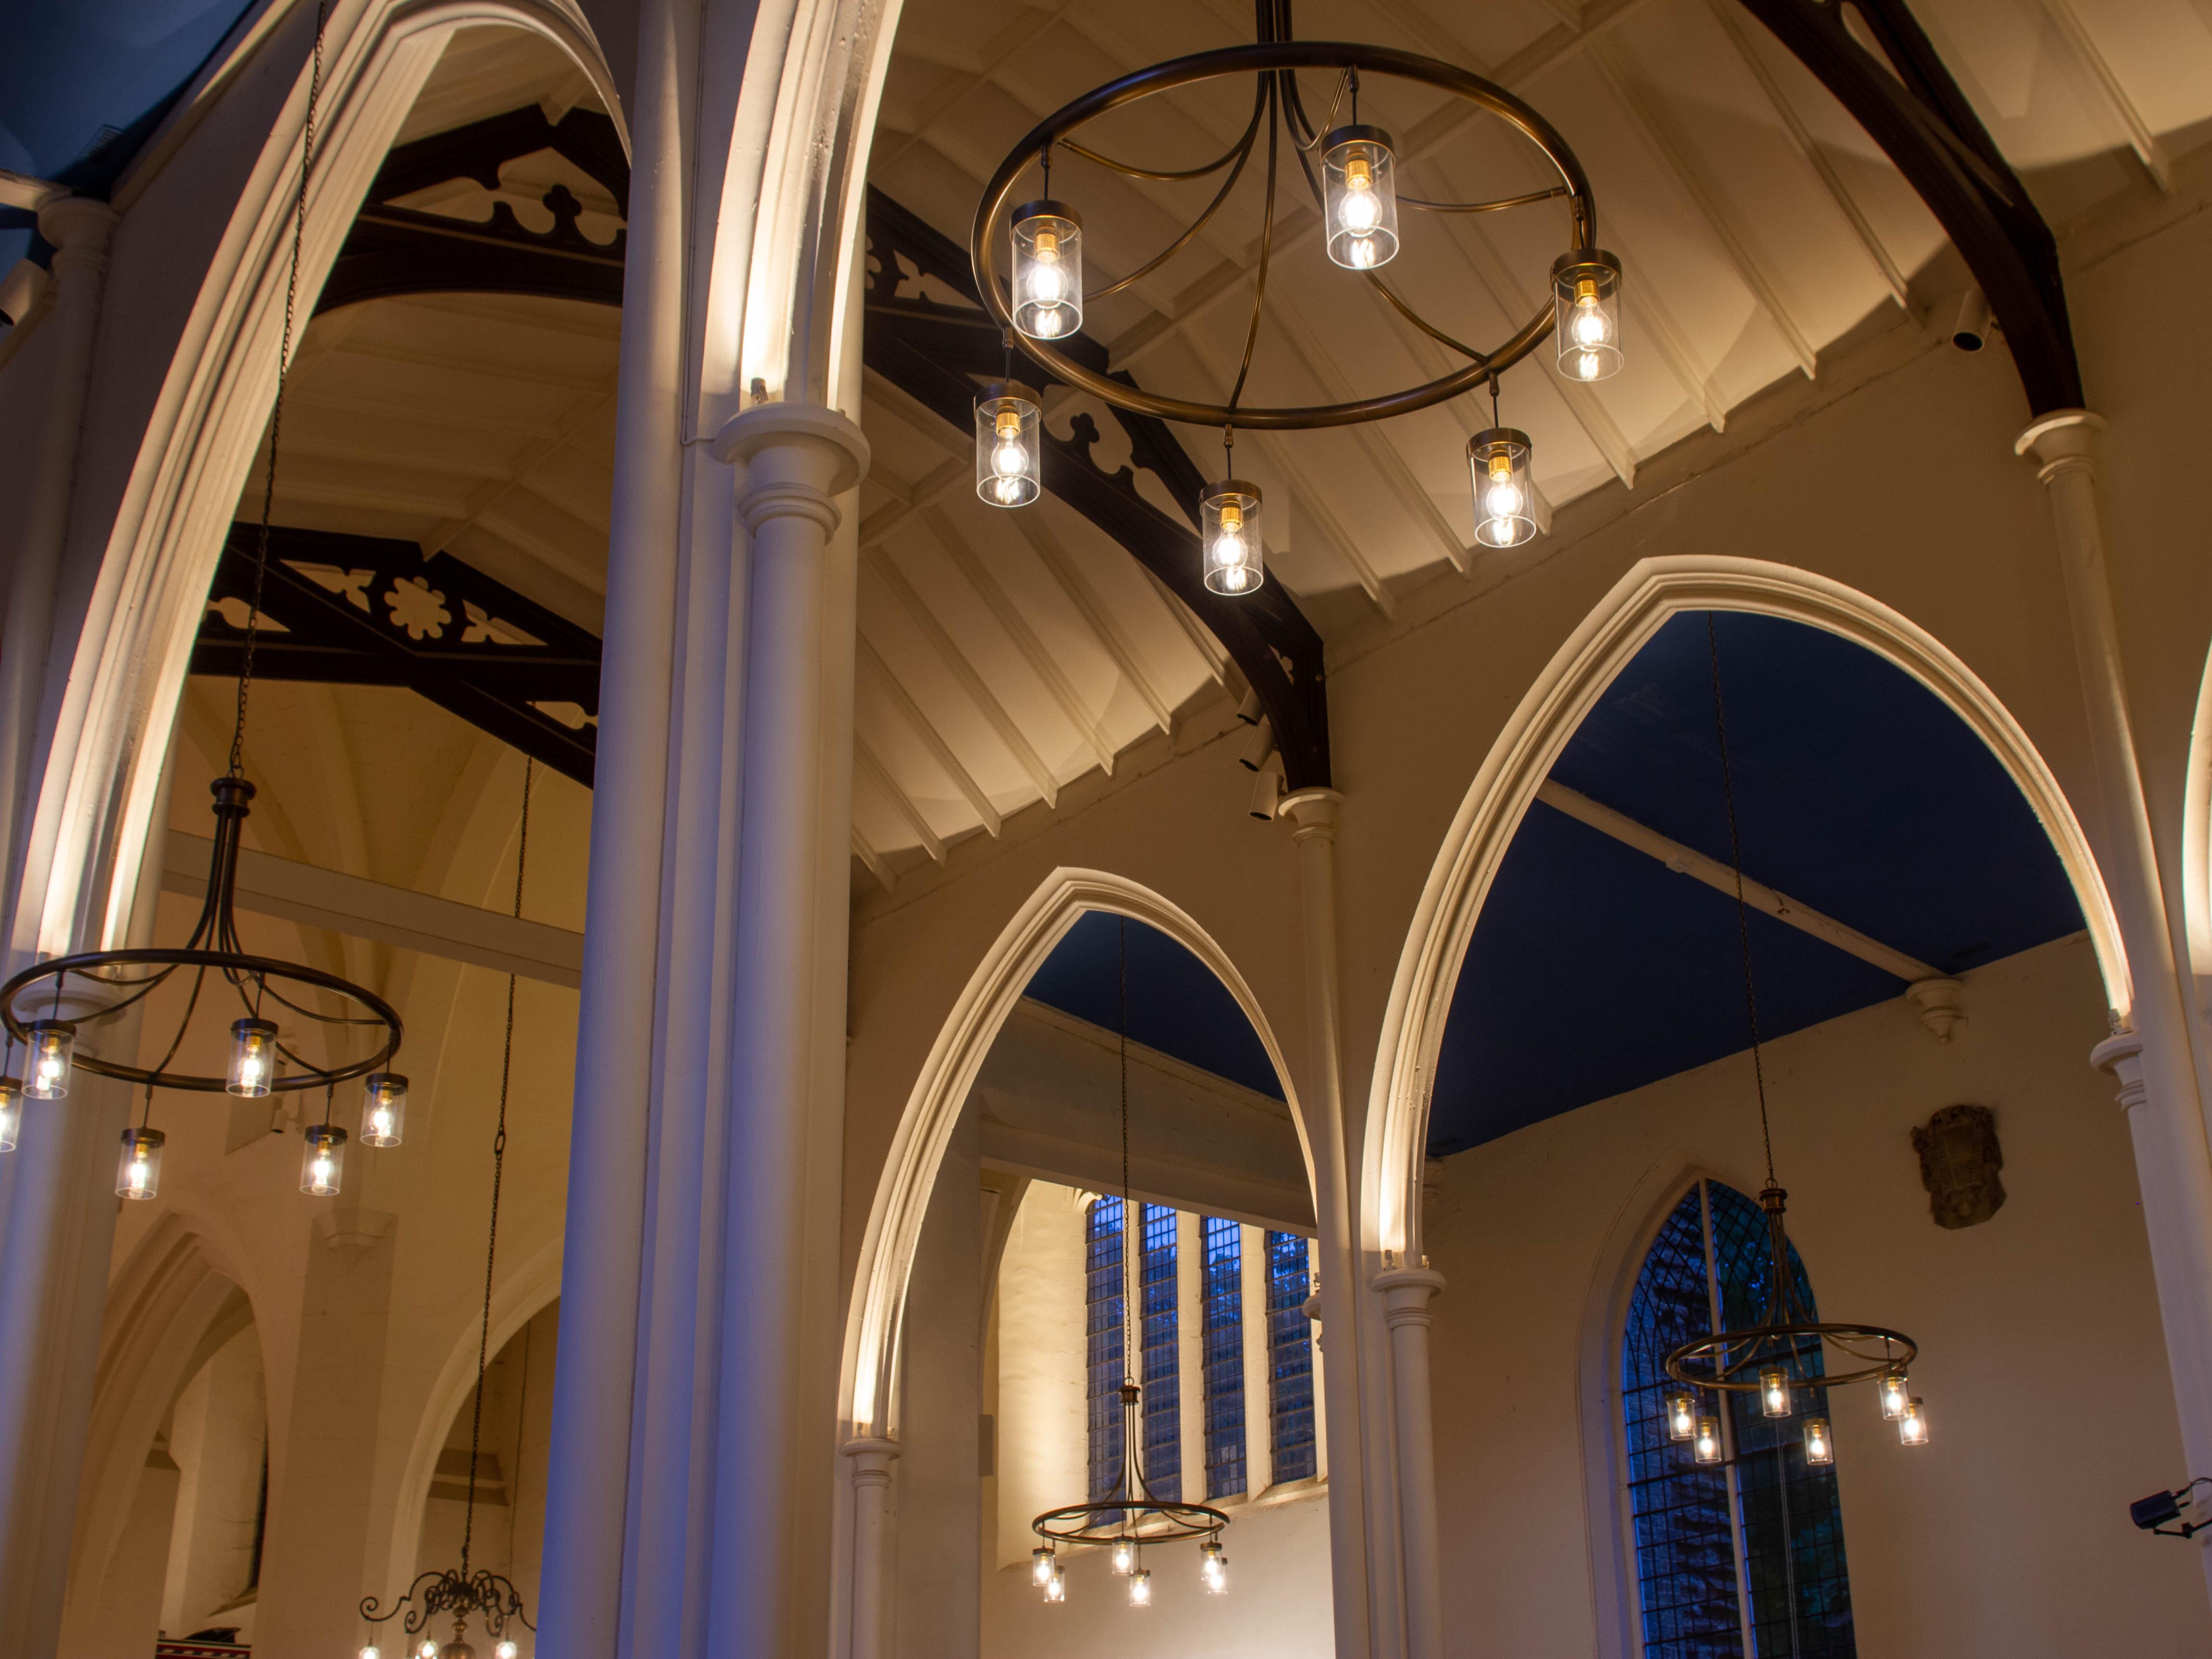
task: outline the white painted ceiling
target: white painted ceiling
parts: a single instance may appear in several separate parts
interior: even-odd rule
[[[1368,1],[1299,8],[1301,36],[1363,39],[1445,58],[1503,82],[1553,121],[1592,178],[1602,241],[1626,262],[1627,369],[1596,388],[1568,387],[1549,367],[1549,344],[1506,377],[1503,416],[1534,437],[1535,479],[1551,507],[1636,477],[1639,464],[1856,336],[1954,300],[1966,278],[1931,216],[1839,106],[1732,0]],[[1213,643],[1132,559],[1056,501],[1006,514],[974,498],[970,441],[871,377],[865,419],[876,459],[863,494],[854,813],[856,854],[882,880],[1062,790],[1237,686]],[[595,630],[604,590],[617,318],[581,303],[459,297],[372,301],[316,319],[304,337],[276,504],[280,522],[409,538],[456,555]],[[2055,226],[2129,191],[2153,191],[2212,131],[2212,0],[1916,0],[1915,11]],[[1251,39],[1251,9],[1231,0],[1059,0],[1046,5],[907,0],[884,94],[871,179],[964,246],[981,183],[1038,118],[1093,85],[1162,58]],[[1239,441],[1237,469],[1269,489],[1269,567],[1325,632],[1395,607],[1404,592],[1475,562],[1463,444],[1490,411],[1467,400],[1377,427]],[[1441,373],[1446,359],[1322,254],[1302,179],[1286,178],[1253,398],[1298,402],[1375,391]],[[1090,312],[1085,328],[1148,388],[1219,398],[1243,341],[1258,222],[1255,180],[1178,260]],[[1407,215],[1394,277],[1438,326],[1479,343],[1500,339],[1541,300],[1565,217],[1556,203],[1479,218]],[[1406,192],[1462,198],[1506,194],[1547,182],[1492,123],[1401,83],[1369,82],[1361,113],[1399,135]],[[458,36],[409,125],[409,138],[538,100],[557,118],[586,89],[527,36],[484,29]],[[1132,270],[1173,238],[1209,187],[1142,184],[1064,161],[1053,186],[1085,211],[1091,287]],[[1097,131],[1101,146],[1152,166],[1189,166],[1224,149],[1249,112],[1249,88],[1181,94]],[[538,197],[557,179],[587,204],[586,233],[611,235],[614,204],[567,164],[544,155],[510,166],[499,196],[538,223]],[[494,196],[471,185],[410,204],[481,217]],[[1219,465],[1214,434],[1184,434],[1209,476]],[[1308,106],[1327,106],[1327,76],[1311,76]]]

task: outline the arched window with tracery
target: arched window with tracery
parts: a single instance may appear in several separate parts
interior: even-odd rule
[[[1802,1417],[1828,1414],[1824,1389],[1801,1392],[1799,1412],[1781,1420],[1765,1418],[1753,1395],[1733,1395],[1722,1417],[1725,1462],[1717,1467],[1697,1465],[1688,1445],[1669,1440],[1666,1420],[1666,1353],[1691,1338],[1757,1323],[1766,1310],[1771,1268],[1765,1217],[1754,1201],[1720,1182],[1698,1182],[1672,1210],[1645,1259],[1631,1297],[1623,1343],[1621,1380],[1643,1652],[1646,1659],[1851,1659],[1856,1651],[1839,1502],[1833,1469],[1809,1467],[1803,1457]],[[1789,1262],[1800,1305],[1816,1320],[1813,1290],[1793,1245]],[[1800,1350],[1800,1376],[1822,1376],[1818,1342]]]

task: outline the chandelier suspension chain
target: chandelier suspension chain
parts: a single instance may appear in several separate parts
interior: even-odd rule
[[[296,303],[310,182],[315,152],[316,121],[324,69],[324,51],[329,0],[318,0],[310,83],[303,131],[303,155],[295,211],[275,399],[271,416],[263,499],[258,526],[254,575],[246,629],[228,770],[233,779],[243,777],[243,742],[269,553],[275,484],[288,379],[295,327]]]
[[[494,1168],[477,1382],[473,1410],[464,1535],[460,1553],[461,1577],[468,1577],[477,1479],[484,1379],[486,1375],[498,1219],[503,1175],[517,983],[517,976],[510,973],[507,995],[502,1057],[495,1133],[493,1140]],[[528,843],[531,795],[535,760],[526,756],[513,915],[521,920]]]
[[[1733,787],[1714,612],[1707,611],[1706,617],[1712,696],[1728,821],[1745,996],[1768,1188],[1777,1187],[1767,1101],[1764,1083],[1763,1064],[1738,824]]]

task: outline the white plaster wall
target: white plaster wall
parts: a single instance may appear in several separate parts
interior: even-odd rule
[[[2102,999],[2087,937],[2075,935],[1967,975],[1968,1023],[1948,1047],[1935,1043],[1901,999],[1783,1039],[1767,1050],[1778,1173],[1790,1194],[1791,1229],[1825,1316],[1893,1325],[1921,1342],[1914,1389],[1927,1400],[1933,1443],[1905,1451],[1864,1389],[1831,1395],[1859,1651],[1888,1659],[2099,1654],[2196,1655],[2212,1648],[2212,1627],[2193,1547],[2137,1534],[2126,1519],[2129,1500],[2185,1478],[2125,1124],[2105,1079],[2083,1058],[2101,1030]],[[1603,1479],[1586,1499],[1583,1476],[1607,1449],[1587,1443],[1580,1422],[1585,1319],[1603,1311],[1606,1387],[1618,1382],[1617,1317],[1650,1235],[1682,1188],[1667,1177],[1696,1167],[1752,1194],[1763,1177],[1748,1056],[1735,1056],[1560,1117],[1446,1160],[1428,1215],[1428,1254],[1450,1285],[1436,1303],[1434,1372],[1448,1641],[1523,1655],[1616,1653],[1600,1600],[1604,1556],[1620,1549]],[[1953,1232],[1931,1221],[1908,1130],[1942,1106],[1965,1102],[1992,1107],[2004,1152],[2008,1202],[1988,1224]]]
[[[1087,1194],[1071,1186],[1032,1181],[1017,1214],[1003,1255],[996,1299],[997,1552],[984,1565],[987,1575],[1011,1566],[1027,1572],[1036,1540],[1030,1528],[1032,1517],[1087,1489],[1085,1272]]]
[[[152,1571],[161,1585],[160,1628],[177,1638],[216,1623],[240,1623],[243,1632],[251,1629],[251,1606],[224,1612],[246,1593],[255,1578],[254,1547],[268,1424],[257,1330],[250,1325],[216,1352],[187,1384],[173,1407],[167,1451],[179,1472],[174,1495],[174,1523],[163,1559]]]

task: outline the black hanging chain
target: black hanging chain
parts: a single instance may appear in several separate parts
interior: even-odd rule
[[[517,980],[511,973],[507,988],[502,1058],[495,1132],[493,1142],[494,1169],[477,1382],[473,1408],[464,1536],[460,1554],[461,1578],[468,1579],[482,1422],[483,1391],[487,1366],[498,1220],[507,1139],[507,1118],[512,1060]],[[534,761],[526,756],[513,915],[521,919]]]
[[[324,47],[329,0],[319,0],[313,52],[313,64],[304,125],[303,154],[295,211],[276,395],[272,410],[263,500],[258,527],[254,572],[237,693],[234,733],[228,757],[228,775],[234,779],[243,776],[243,741],[269,554],[271,520],[286,392],[295,327],[296,307],[310,179],[315,157],[316,122],[324,69]]]
[[[1746,1004],[1766,1170],[1766,1186],[1771,1190],[1777,1187],[1766,1095],[1764,1085],[1763,1064],[1737,816],[1734,795],[1714,613],[1708,611],[1706,617],[1713,702],[1729,836]]]

